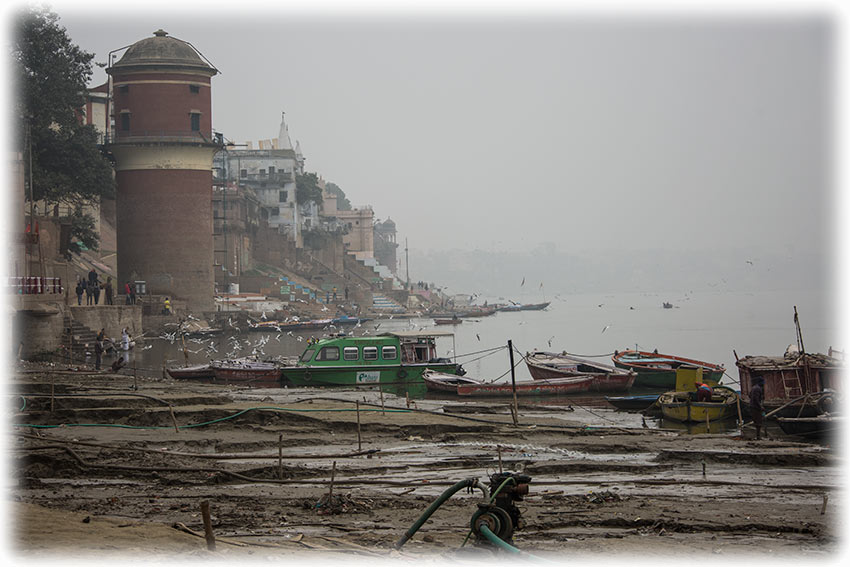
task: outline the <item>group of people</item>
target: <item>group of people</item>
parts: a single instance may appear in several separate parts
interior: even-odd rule
[[[115,347],[114,341],[105,335],[105,329],[101,327],[101,330],[97,333],[94,347],[95,357],[95,369],[100,371],[104,352],[108,351],[110,347]],[[117,370],[127,363],[129,358],[129,351],[134,345],[127,327],[122,329],[120,351],[116,350],[120,356],[116,360],[112,366],[112,370]]]
[[[78,305],[82,305],[83,296],[85,295],[86,301],[86,305],[98,305],[100,301],[101,292],[103,292],[105,305],[114,305],[114,299],[115,289],[111,276],[107,276],[105,283],[100,281],[100,277],[93,267],[86,277],[78,278],[75,291],[77,297]],[[134,305],[136,302],[135,288],[127,281],[124,286],[125,302],[128,305]]]

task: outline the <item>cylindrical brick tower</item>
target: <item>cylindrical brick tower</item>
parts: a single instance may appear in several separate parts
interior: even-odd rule
[[[127,281],[146,280],[148,293],[165,295],[185,301],[189,310],[196,312],[212,310],[214,291],[211,190],[213,156],[218,146],[212,138],[211,111],[211,79],[218,71],[203,60],[193,47],[159,29],[154,35],[130,46],[119,60],[106,70],[112,78],[114,130],[109,146],[115,158],[117,191],[116,205],[118,271],[120,290]]]

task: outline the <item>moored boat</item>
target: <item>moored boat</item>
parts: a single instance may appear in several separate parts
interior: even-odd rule
[[[561,395],[583,393],[588,391],[593,380],[592,376],[578,376],[574,377],[517,382],[515,390],[518,396],[537,395]],[[514,390],[512,383],[486,383],[482,382],[477,384],[458,384],[457,393],[461,396],[513,396]]]
[[[455,317],[453,318],[435,318],[434,321],[435,325],[457,325],[463,323],[462,319]]]
[[[605,396],[605,400],[619,410],[628,411],[642,411],[647,409],[658,401],[659,394],[645,394],[643,395],[636,395],[612,397]]]
[[[843,415],[829,413],[825,413],[816,416],[804,417],[778,417],[777,420],[782,430],[785,434],[803,437],[809,439],[826,440],[830,440],[837,436],[838,432],[842,430],[845,424],[845,420]]]
[[[210,379],[214,377],[214,372],[209,364],[200,364],[191,366],[166,368],[166,372],[174,379],[194,379],[199,380]]]
[[[281,385],[280,367],[272,362],[259,361],[251,359],[228,359],[213,361],[209,366],[213,371],[215,381],[220,383],[237,384],[259,387],[277,387]]]
[[[676,370],[684,366],[695,366],[703,369],[705,379],[710,381],[719,382],[725,370],[722,365],[671,355],[661,354],[655,351],[651,352],[633,350],[616,351],[612,357],[614,365],[619,368],[634,371],[637,375],[633,383],[633,387],[657,388],[672,389],[676,387]]]
[[[631,388],[637,376],[635,372],[572,356],[565,353],[555,353],[539,351],[535,351],[526,354],[526,364],[533,379],[540,380],[568,377],[582,375],[592,375],[593,379],[590,390],[601,392],[627,390]]]
[[[480,384],[480,381],[467,377],[442,373],[431,370],[426,370],[422,373],[422,377],[428,391],[434,392],[449,393],[457,394],[457,387],[461,384]]]
[[[697,401],[696,391],[672,391],[661,394],[658,400],[664,418],[671,419],[682,422],[693,422],[702,423],[731,418],[737,415],[738,401],[738,393],[724,386],[718,386],[713,389],[711,401]]]
[[[531,311],[544,310],[549,306],[551,302],[542,302],[544,303],[530,304],[522,304],[519,309],[521,311]]]
[[[307,347],[295,365],[285,366],[281,370],[284,381],[296,386],[352,386],[385,384],[422,386],[424,391],[423,371],[430,369],[449,374],[464,374],[462,367],[448,359],[437,357],[435,338],[441,336],[453,336],[451,331],[434,331],[425,332],[409,331],[399,331],[372,337],[338,335],[333,337],[321,339]]]

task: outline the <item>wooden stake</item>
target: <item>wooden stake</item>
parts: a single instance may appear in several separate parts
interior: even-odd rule
[[[516,427],[518,424],[518,406],[516,390],[516,386],[512,340],[508,339],[509,358],[510,362],[511,378],[513,394],[513,423]]]
[[[332,467],[331,476],[329,487],[329,491],[328,496],[329,505],[331,504],[331,500],[333,493],[333,486],[335,475],[336,465],[336,461],[333,461]]]
[[[209,501],[206,500],[201,502],[200,506],[204,525],[205,536],[208,550],[215,551],[216,547],[215,537],[212,530]]]
[[[382,412],[382,416],[386,416],[385,415],[384,398],[382,388],[383,387],[379,386],[381,405]]]
[[[406,397],[406,406],[409,410],[410,406],[410,403],[409,392],[406,391],[405,393]]]
[[[179,428],[177,422],[176,417],[174,413],[173,407],[170,403],[169,406],[169,411],[175,428],[175,432],[179,434]]]
[[[138,390],[137,379],[137,369],[136,358],[137,357],[133,356],[133,379],[134,377],[133,386],[133,390],[136,391]]]
[[[823,496],[823,501],[822,508],[820,514],[824,515],[826,510],[828,499],[828,494],[824,493]]]
[[[55,381],[55,374],[51,374],[51,391],[50,408],[50,412],[53,413],[54,411],[54,403]]]
[[[500,445],[497,445],[498,455],[499,469],[499,471],[500,475],[503,471],[502,460],[502,449]]]
[[[282,452],[282,441],[283,435],[279,433],[278,447],[279,451],[278,452],[278,478],[282,480],[283,478]]]
[[[710,433],[710,422],[709,413],[707,409],[706,410],[705,414],[705,418],[707,429],[707,433]]]
[[[361,430],[360,415],[359,400],[356,400],[357,425],[358,452],[362,450],[361,441]]]

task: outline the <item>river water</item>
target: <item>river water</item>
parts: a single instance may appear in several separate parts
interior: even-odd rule
[[[797,343],[792,309],[797,305],[806,351],[826,352],[830,346],[840,349],[838,330],[823,292],[778,292],[730,292],[681,294],[678,298],[659,294],[560,294],[550,298],[551,304],[545,311],[502,312],[477,319],[463,319],[463,323],[455,326],[434,326],[432,319],[403,319],[383,317],[344,330],[357,335],[407,329],[454,330],[454,337],[439,337],[437,341],[439,356],[454,357],[463,364],[468,376],[488,380],[510,380],[507,348],[489,354],[483,351],[503,346],[510,340],[519,353],[535,350],[564,351],[610,364],[610,357],[615,349],[638,348],[723,364],[728,371],[723,383],[734,383],[738,378],[734,355],[781,355],[788,345]],[[190,363],[200,363],[211,359],[255,354],[264,357],[300,355],[311,336],[319,337],[328,331],[314,330],[286,334],[237,331],[202,341],[191,339],[186,342]],[[140,370],[159,371],[164,363],[184,363],[183,345],[179,340],[151,337],[140,342],[131,356]],[[531,380],[527,369],[516,354],[516,380]],[[672,310],[661,307],[664,301],[674,303]]]

